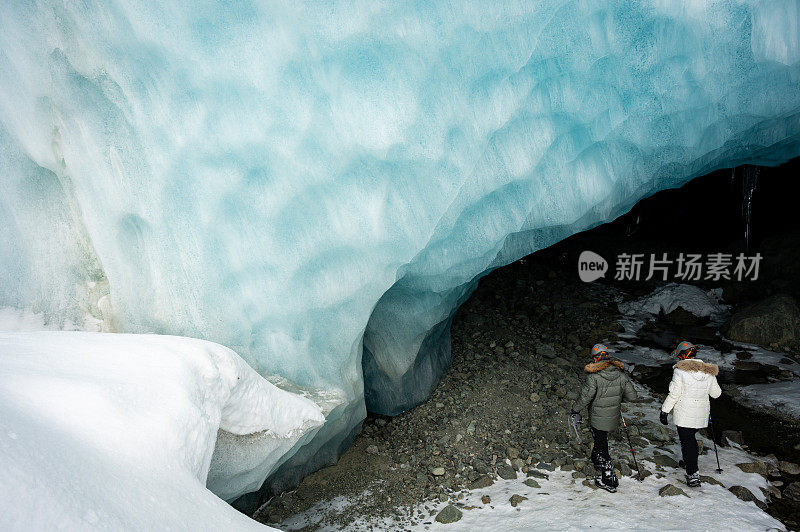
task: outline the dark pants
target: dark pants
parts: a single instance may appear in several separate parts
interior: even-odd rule
[[[698,447],[695,435],[698,429],[681,427],[677,427],[681,445],[682,452],[686,473],[690,475],[698,471]]]
[[[610,461],[611,459],[608,449],[608,432],[591,427],[594,441],[594,445],[592,453],[592,461],[596,463],[598,458]]]

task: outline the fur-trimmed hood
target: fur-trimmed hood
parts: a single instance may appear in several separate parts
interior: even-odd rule
[[[614,359],[607,359],[587,364],[584,368],[585,372],[590,373],[595,373],[603,370],[609,367],[614,366],[623,372],[625,370],[625,366],[621,361]]]
[[[704,373],[713,376],[717,376],[719,372],[719,368],[716,364],[706,363],[698,359],[685,359],[678,362],[673,366],[675,369],[679,369],[687,372],[692,371]]]

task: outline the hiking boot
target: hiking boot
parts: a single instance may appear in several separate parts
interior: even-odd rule
[[[612,461],[606,461],[604,465],[601,477],[603,484],[613,487],[615,490],[618,486],[619,482],[614,470]]]
[[[695,473],[686,476],[687,482],[688,487],[696,488],[701,486],[701,482],[699,472],[695,472]]]
[[[595,485],[599,488],[603,489],[611,493],[615,493],[617,490],[616,486],[608,485],[603,479],[603,475],[597,475],[595,478]]]

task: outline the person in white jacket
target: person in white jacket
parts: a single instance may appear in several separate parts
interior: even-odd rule
[[[679,360],[674,366],[673,376],[669,388],[669,393],[662,406],[660,420],[663,424],[667,425],[667,414],[671,411],[678,431],[687,478],[687,484],[691,487],[700,487],[700,480],[697,463],[698,457],[698,447],[695,435],[697,430],[708,426],[710,414],[710,404],[709,397],[718,398],[722,393],[716,378],[719,371],[717,365],[704,362],[696,358],[697,348],[689,342],[683,341],[677,347],[673,353]]]

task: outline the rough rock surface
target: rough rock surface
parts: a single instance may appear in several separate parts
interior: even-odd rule
[[[768,347],[772,344],[783,345],[795,345],[800,339],[800,309],[792,296],[779,294],[767,298],[755,304],[748,306],[733,314],[723,330],[724,334],[732,340],[756,344]]]

